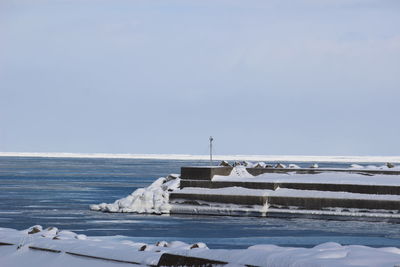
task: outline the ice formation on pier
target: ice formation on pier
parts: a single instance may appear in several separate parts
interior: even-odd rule
[[[90,205],[90,209],[95,211],[114,212],[150,213],[161,214],[169,213],[171,207],[169,203],[169,192],[178,188],[180,183],[179,175],[174,175],[172,174],[166,177],[162,177],[158,179],[146,188],[139,188],[126,197],[109,204],[105,203]]]

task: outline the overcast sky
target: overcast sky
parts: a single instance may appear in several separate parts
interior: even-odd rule
[[[354,155],[400,155],[400,1],[370,0],[248,1],[202,1],[54,0],[1,0],[0,5],[0,151],[15,152],[187,153],[206,154],[209,134],[215,137],[215,154]]]

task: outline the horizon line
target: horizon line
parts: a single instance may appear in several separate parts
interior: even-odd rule
[[[304,161],[325,162],[387,162],[400,163],[400,156],[330,156],[326,155],[322,156],[310,155],[213,155],[213,159],[218,161],[223,160],[233,161],[238,160],[261,161],[283,161],[300,162]],[[140,154],[118,153],[82,153],[60,152],[0,152],[0,157],[36,157],[59,158],[104,158],[127,159],[154,159],[177,160],[209,160],[209,155],[177,154]]]

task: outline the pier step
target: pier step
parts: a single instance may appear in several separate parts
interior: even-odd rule
[[[250,208],[234,206],[205,205],[200,205],[192,204],[194,205],[186,204],[182,204],[174,203],[172,206],[171,213],[176,214],[185,214],[208,215],[213,215],[236,216],[244,216],[261,217],[265,217],[267,214],[265,207],[252,207]]]
[[[265,205],[268,199],[268,196],[262,195],[256,196],[258,195],[228,195],[210,194],[208,193],[203,195],[200,191],[198,194],[194,193],[182,193],[176,192],[178,193],[171,193],[169,198],[171,203],[183,202],[186,203],[201,203],[201,201],[207,202],[220,203],[230,204],[245,205]]]
[[[275,191],[271,190],[244,190],[241,194],[233,193],[229,194],[229,190],[223,189],[211,189],[187,188],[180,191],[174,192],[170,194],[170,203],[177,206],[176,210],[184,210],[184,205],[190,205],[192,210],[194,206],[199,206],[198,213],[201,209],[206,210],[210,207],[219,207],[223,209],[228,209],[231,214],[236,207],[231,205],[237,205],[236,209],[254,207],[262,213],[266,211],[261,207],[268,208],[272,208],[276,210],[283,209],[306,210],[342,210],[347,211],[356,210],[360,212],[374,212],[383,213],[400,214],[400,196],[359,194],[349,193],[323,192],[319,191],[307,190],[280,189]],[[236,191],[241,190],[236,187]]]
[[[376,185],[345,184],[321,183],[304,183],[282,182],[259,182],[237,181],[218,181],[196,180],[181,180],[180,188],[194,187],[199,188],[208,188],[213,189],[231,187],[240,187],[252,189],[263,189],[274,190],[277,188],[281,188],[305,190],[329,191],[338,192],[345,192],[365,194],[399,195],[400,195],[400,186]]]
[[[290,173],[303,174],[311,174],[309,175],[324,173],[328,172],[333,173],[341,174],[342,173],[351,174],[374,175],[387,175],[400,176],[400,169],[352,169],[344,168],[346,169],[338,168],[246,168],[247,172],[254,176],[258,176],[262,174],[286,174]],[[218,166],[210,167],[188,166],[186,167],[181,167],[181,179],[186,180],[212,180],[214,176],[218,175],[221,176],[226,176],[230,175],[233,169],[232,167],[222,167]]]
[[[313,210],[323,210],[329,208],[343,208],[348,209],[371,210],[385,210],[393,212],[400,212],[400,201],[396,200],[387,200],[365,199],[356,199],[334,198],[306,197],[299,197],[277,196],[273,196],[268,198],[268,203],[270,207],[283,208],[296,207],[300,209]]]
[[[249,168],[238,170],[232,174],[233,167],[182,167],[180,186],[181,190],[171,192],[170,199],[172,206],[171,213],[212,214],[270,216],[288,214],[296,216],[300,214],[314,214],[359,216],[400,218],[400,170],[396,170],[318,169],[307,168],[299,169],[277,168]]]

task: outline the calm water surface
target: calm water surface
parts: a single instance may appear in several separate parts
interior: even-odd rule
[[[285,246],[302,246],[309,247],[324,242],[334,241],[343,244],[359,244],[373,246],[393,246],[400,247],[400,224],[384,222],[346,221],[299,219],[255,218],[219,216],[168,216],[100,213],[88,210],[89,204],[114,201],[127,195],[137,188],[146,186],[159,177],[172,173],[179,173],[182,165],[204,165],[208,163],[200,161],[121,159],[87,159],[8,157],[0,157],[0,227],[24,229],[37,223],[45,227],[52,226],[94,236],[102,236],[121,235],[118,238],[150,243],[162,240],[180,240],[188,243],[202,241],[212,248],[243,248],[256,244],[273,244]],[[349,165],[325,163],[320,167],[343,167]],[[311,163],[303,163],[304,167]]]

